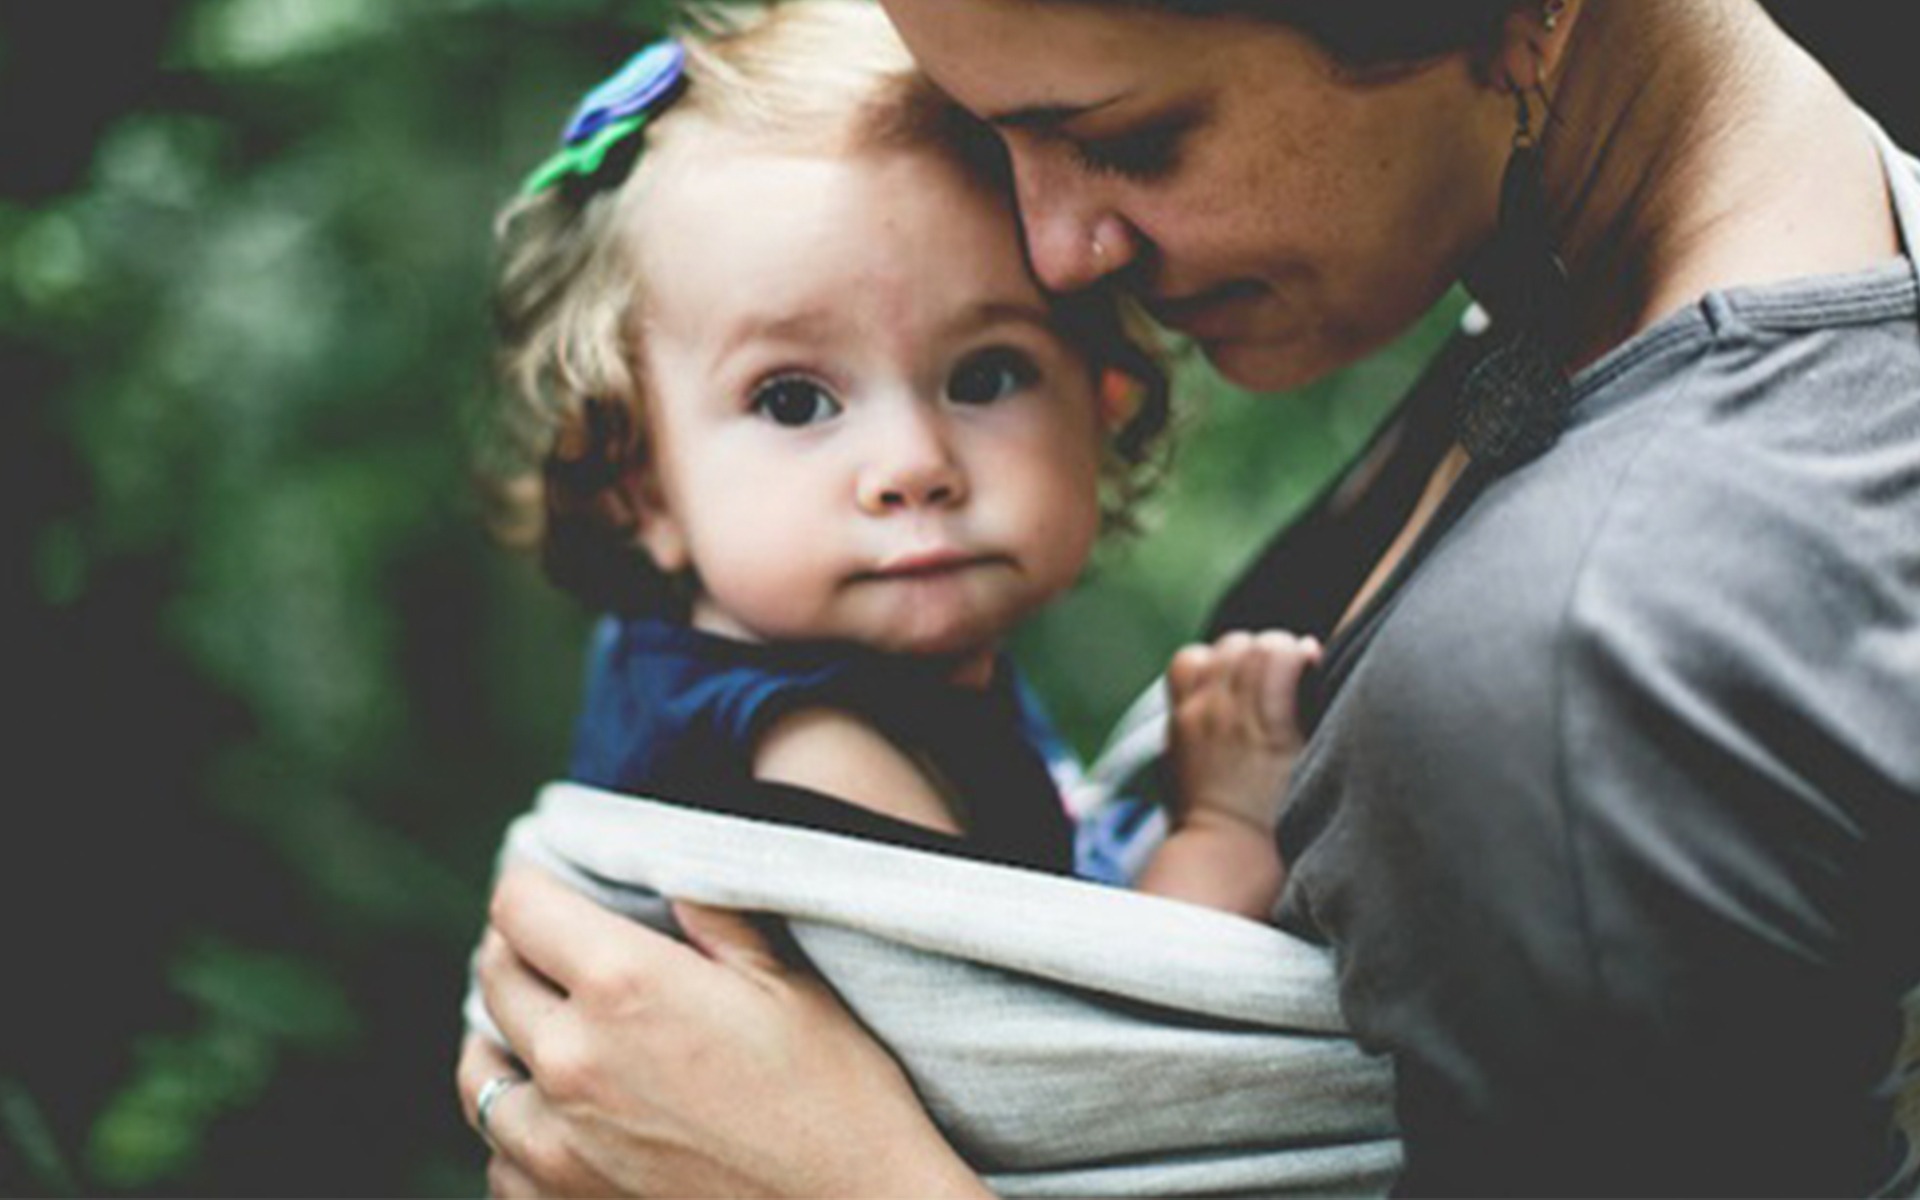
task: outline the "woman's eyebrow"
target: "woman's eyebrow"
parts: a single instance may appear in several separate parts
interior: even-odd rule
[[[1127,96],[1126,92],[1094,102],[1080,105],[1056,104],[1032,105],[997,114],[986,115],[981,118],[994,127],[1035,131],[1048,131],[1069,123],[1081,117],[1117,104]]]

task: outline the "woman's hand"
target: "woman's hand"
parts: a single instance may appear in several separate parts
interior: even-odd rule
[[[607,911],[536,870],[519,866],[502,875],[476,965],[486,1004],[531,1079],[498,1095],[489,1113],[491,1190],[498,1196],[726,1196],[987,1195],[928,1119],[901,1070],[816,977],[783,963],[763,935],[738,914],[687,904],[674,906],[690,946]],[[475,1123],[475,1098],[488,1080],[522,1070],[499,1046],[470,1035],[462,1051],[457,1080],[469,1123]]]

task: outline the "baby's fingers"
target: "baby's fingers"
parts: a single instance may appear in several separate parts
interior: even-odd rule
[[[1271,735],[1281,741],[1292,741],[1297,735],[1298,713],[1298,690],[1305,670],[1320,659],[1319,642],[1283,631],[1273,630],[1257,635],[1254,647],[1237,667],[1236,690]]]
[[[1218,677],[1220,658],[1214,647],[1206,644],[1191,644],[1180,649],[1171,659],[1167,673],[1167,679],[1171,701],[1176,707],[1184,700],[1201,691]]]

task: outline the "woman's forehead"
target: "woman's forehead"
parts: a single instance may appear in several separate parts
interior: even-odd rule
[[[1105,6],[1058,0],[882,0],[887,11],[918,61],[941,83],[1040,92],[1057,76],[1082,72],[1101,65],[1117,66],[1137,61],[1157,46],[1154,31],[1166,14],[1129,5]]]
[[[1241,17],[1198,17],[1143,3],[1085,3],[1079,0],[881,0],[918,63],[934,82],[977,116],[1010,127],[1048,124],[1049,109],[1079,109],[1137,94],[1176,90],[1184,86],[1220,86],[1222,71],[1244,74],[1252,59],[1233,50],[1251,40],[1283,52],[1262,57],[1267,64],[1291,63],[1307,43],[1284,25]]]

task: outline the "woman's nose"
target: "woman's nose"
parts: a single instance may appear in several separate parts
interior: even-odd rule
[[[1046,288],[1062,292],[1078,291],[1130,266],[1137,258],[1140,250],[1138,235],[1119,215],[1102,205],[1072,178],[1067,167],[1056,171],[1039,162],[1024,167],[1016,163],[1016,193],[1034,272]]]
[[[967,498],[966,476],[946,437],[937,415],[916,413],[891,421],[875,438],[856,485],[861,509],[876,515],[892,512],[957,506]]]

